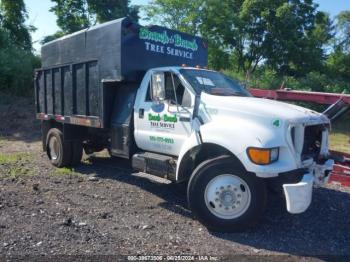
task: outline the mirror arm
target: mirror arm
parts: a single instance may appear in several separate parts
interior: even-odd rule
[[[180,112],[178,103],[177,94],[176,93],[174,80],[173,73],[171,73],[172,83],[174,93],[176,102],[177,110],[179,112]]]
[[[193,113],[193,119],[197,118],[199,120],[200,124],[204,124],[204,123],[203,119],[199,116],[199,112],[200,100],[201,95],[200,94],[196,94],[195,97],[195,101]]]
[[[149,88],[150,90],[149,89],[151,100],[154,101],[153,92],[153,73],[150,78],[150,84]]]

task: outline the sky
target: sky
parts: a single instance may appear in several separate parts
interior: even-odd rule
[[[50,0],[24,0],[26,5],[27,10],[29,14],[29,24],[34,25],[38,30],[32,35],[34,43],[34,48],[39,51],[40,48],[40,41],[44,36],[53,34],[59,29],[56,24],[56,18],[54,14],[48,11],[53,5]],[[319,4],[319,10],[327,12],[333,17],[341,11],[346,10],[350,10],[350,0],[315,0],[315,2]],[[131,4],[136,5],[144,5],[148,3],[148,0],[131,0]],[[183,1],[186,2],[186,0]]]

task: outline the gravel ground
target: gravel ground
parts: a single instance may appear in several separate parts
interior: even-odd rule
[[[325,259],[324,255],[350,255],[350,188],[342,188],[336,185],[329,185],[315,190],[312,204],[308,211],[299,215],[292,215],[287,213],[282,199],[274,196],[269,196],[268,208],[260,224],[254,229],[243,233],[227,234],[211,233],[196,220],[187,208],[186,199],[175,186],[162,179],[156,179],[144,174],[131,172],[128,162],[121,160],[108,158],[104,153],[85,158],[82,164],[74,170],[53,168],[42,151],[38,124],[33,118],[33,105],[26,100],[19,100],[15,105],[0,106],[0,257],[4,256],[43,255],[183,255],[289,255],[283,258],[311,260]]]

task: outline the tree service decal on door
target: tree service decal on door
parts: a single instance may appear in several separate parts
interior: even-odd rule
[[[161,116],[160,114],[155,114],[149,113],[148,115],[148,119],[150,122],[151,127],[156,128],[174,129],[175,127],[175,123],[178,122],[177,116],[175,115],[169,115],[165,114]]]

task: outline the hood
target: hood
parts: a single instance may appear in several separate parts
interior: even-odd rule
[[[207,111],[216,110],[218,115],[227,113],[230,115],[236,115],[242,117],[255,117],[271,119],[279,119],[287,121],[290,123],[306,123],[309,125],[323,123],[329,123],[328,118],[324,115],[312,110],[302,107],[286,103],[261,98],[232,96],[217,96],[208,94],[203,92],[201,96],[201,100],[204,106],[210,110]]]

